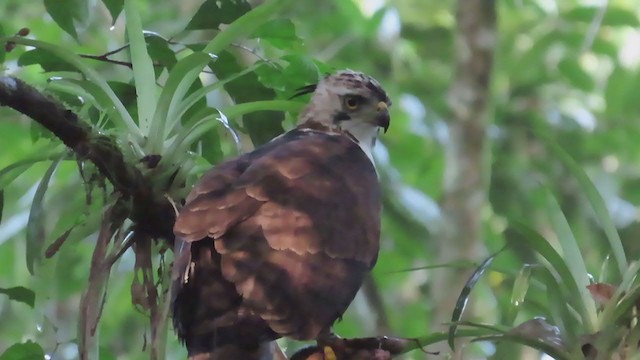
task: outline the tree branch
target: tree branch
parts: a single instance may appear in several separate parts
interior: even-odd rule
[[[14,77],[0,76],[0,106],[8,106],[36,121],[50,131],[67,146],[74,151],[79,158],[88,160],[95,164],[99,171],[113,186],[115,190],[131,201],[130,219],[136,224],[136,230],[145,232],[154,238],[163,238],[173,241],[172,225],[175,217],[173,209],[163,194],[155,194],[141,172],[135,165],[127,163],[119,147],[113,139],[105,135],[94,132],[91,126],[81,121],[76,114],[54,99],[46,96],[33,87]]]

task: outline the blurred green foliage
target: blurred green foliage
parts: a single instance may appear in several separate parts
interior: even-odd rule
[[[488,204],[481,214],[485,246],[491,254],[507,245],[468,292],[473,301],[470,321],[458,327],[480,328],[480,323],[493,325],[483,330],[486,341],[509,335],[510,341],[464,343],[464,358],[514,359],[517,351],[522,359],[540,358],[539,353],[515,344],[523,343],[567,357],[582,353],[585,341],[613,351],[639,294],[635,259],[639,258],[640,150],[640,9],[634,0],[611,0],[597,7],[593,1],[497,0],[499,32],[492,82],[489,136],[490,160],[486,167]],[[385,0],[294,1],[274,17],[217,52],[197,82],[184,89],[187,96],[218,80],[230,79],[187,110],[185,118],[202,119],[212,107],[227,115],[229,126],[239,131],[240,148],[246,150],[293,126],[298,107],[288,103],[257,103],[264,100],[285,101],[297,87],[310,83],[329,70],[347,67],[369,73],[382,82],[394,101],[392,126],[375,153],[385,191],[382,249],[374,274],[375,286],[359,295],[336,329],[343,336],[395,335],[416,338],[448,329],[432,322],[435,313],[450,310],[433,308],[429,296],[441,291],[464,293],[463,289],[437,289],[430,286],[430,278],[459,267],[476,268],[487,256],[479,253],[476,262],[442,263],[435,255],[439,238],[434,236],[442,219],[438,207],[447,165],[442,147],[448,142],[447,121],[451,116],[446,99],[453,75],[454,1]],[[88,205],[76,162],[64,157],[64,148],[44,130],[16,112],[0,107],[0,254],[0,355],[1,360],[45,352],[55,359],[74,359],[79,297],[85,287],[100,214],[107,196],[97,187]],[[86,56],[82,63],[105,79],[134,120],[142,116],[130,68],[99,57],[136,40],[127,35],[121,0],[94,2],[79,0],[28,2],[6,0],[0,3],[0,36],[8,36],[28,27],[29,38],[53,44],[68,53]],[[139,11],[149,57],[160,84],[180,60],[199,50],[217,34],[218,25],[231,23],[250,8],[244,1],[207,1],[155,2],[139,0],[134,3]],[[127,253],[113,270],[99,332],[101,358],[146,359],[144,344],[149,332],[147,315],[131,305],[133,254]],[[114,137],[124,132],[93,103],[82,100],[58,84],[90,87],[81,76],[74,79],[68,63],[38,49],[18,45],[12,52],[0,47],[0,61],[5,74],[15,75],[64,101],[87,121]],[[238,151],[233,133],[223,126],[207,128],[189,149],[195,153],[192,171],[185,175],[190,182],[209,166]],[[614,284],[618,290],[607,304],[596,303],[587,289],[588,281]],[[55,256],[41,260],[43,251],[62,235],[69,236]],[[185,352],[170,333],[167,358],[182,358]],[[127,50],[109,56],[113,61],[132,62]],[[612,333],[614,340],[588,338],[597,331]],[[527,322],[537,316],[546,316],[546,322]],[[415,351],[406,358],[423,358],[423,354]],[[74,80],[67,84],[55,81],[60,77]],[[167,142],[159,148],[172,149]]]

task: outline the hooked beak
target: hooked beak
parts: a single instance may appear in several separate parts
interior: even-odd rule
[[[376,125],[383,128],[385,133],[386,133],[389,127],[390,123],[390,115],[389,113],[388,106],[385,101],[380,101],[377,105],[377,112],[375,120]]]

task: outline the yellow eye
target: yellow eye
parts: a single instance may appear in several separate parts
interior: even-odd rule
[[[344,102],[345,106],[350,110],[354,110],[358,108],[361,102],[361,99],[355,96],[346,96]]]

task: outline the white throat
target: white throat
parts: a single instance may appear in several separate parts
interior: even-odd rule
[[[343,131],[349,132],[355,139],[360,147],[375,167],[375,163],[373,160],[372,151],[378,136],[380,128],[363,122],[349,121],[343,122],[341,127]]]

